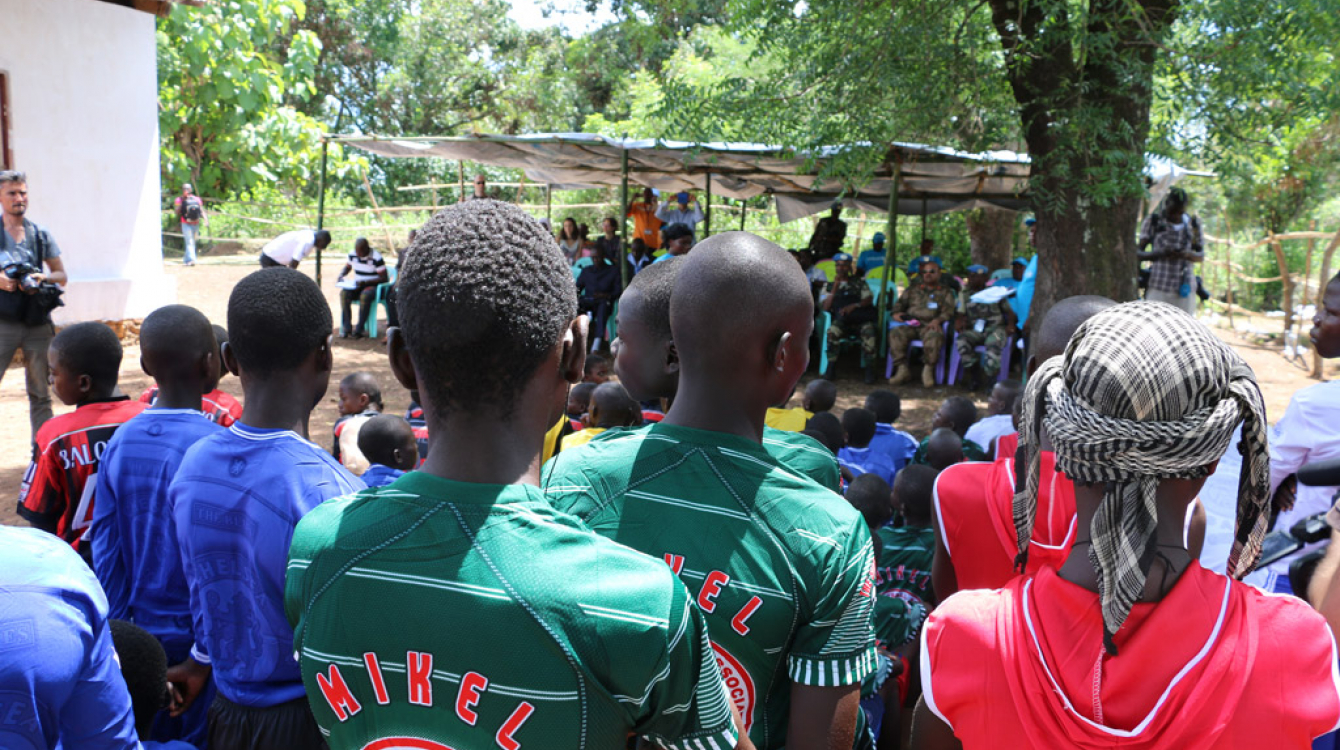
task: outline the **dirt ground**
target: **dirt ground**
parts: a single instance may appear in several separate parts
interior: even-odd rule
[[[0,499],[0,524],[22,524],[15,511],[18,488],[32,452],[22,366],[12,365],[0,384],[0,455]],[[335,371],[327,394],[312,416],[309,436],[320,445],[329,445],[337,410],[337,381],[349,373],[364,370],[374,373],[381,385],[387,412],[403,414],[410,396],[391,376],[381,344],[373,340],[335,339]],[[179,301],[197,307],[216,323],[226,324],[227,299],[233,284],[258,267],[254,254],[202,258],[196,267],[187,268],[175,261],[166,262],[166,272],[177,279]],[[1218,334],[1239,351],[1255,371],[1265,396],[1270,421],[1280,418],[1294,392],[1313,383],[1304,364],[1284,359],[1279,345],[1256,343],[1237,333],[1220,328]],[[919,436],[927,433],[932,414],[946,395],[967,392],[958,388],[903,387],[897,389],[902,397],[903,414],[898,427]],[[867,392],[882,385],[866,386],[861,380],[855,356],[848,356],[839,367],[839,395],[835,413],[862,405]],[[121,389],[134,398],[153,383],[139,368],[139,347],[127,345],[121,369]],[[327,252],[322,286],[337,326],[339,321],[338,291],[333,282],[343,259]],[[241,398],[240,384],[229,375],[219,386]],[[975,395],[979,408],[985,410],[986,393]],[[57,415],[73,409],[56,403]],[[300,269],[309,274],[315,272],[309,261]],[[1327,377],[1337,377],[1336,368],[1328,368]],[[793,397],[791,406],[799,405],[799,395]]]

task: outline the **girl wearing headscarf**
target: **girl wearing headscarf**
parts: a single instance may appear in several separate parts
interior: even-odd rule
[[[1270,596],[1237,581],[1255,563],[1268,522],[1269,468],[1263,402],[1252,372],[1236,353],[1195,320],[1163,302],[1134,302],[1108,309],[1085,322],[1070,340],[1064,356],[1045,362],[1027,386],[1020,428],[1022,470],[1014,510],[1021,571],[1027,564],[1039,486],[1039,436],[1044,427],[1052,442],[1057,468],[1074,480],[1078,538],[1060,569],[1045,567],[998,590],[961,591],[936,610],[923,629],[921,660],[923,698],[916,711],[914,748],[1094,748],[1208,750],[1255,747],[1302,748],[1340,723],[1340,688],[1334,641],[1323,619],[1299,599]],[[1242,433],[1237,529],[1224,576],[1202,568],[1184,546],[1184,515],[1241,423]]]

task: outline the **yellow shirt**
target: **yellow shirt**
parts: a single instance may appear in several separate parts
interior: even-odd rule
[[[585,444],[608,428],[587,428],[562,438],[562,450],[565,451]]]
[[[797,432],[804,430],[805,424],[812,414],[802,408],[798,407],[793,409],[769,408],[765,420],[766,425],[775,429],[786,431]]]
[[[555,425],[546,433],[543,448],[542,459],[541,464],[548,462],[559,450],[560,440],[563,436],[564,429],[570,429],[570,419],[564,414]]]

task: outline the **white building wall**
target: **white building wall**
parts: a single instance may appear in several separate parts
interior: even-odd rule
[[[143,317],[158,307],[176,301],[175,279],[163,273],[160,225],[160,175],[158,143],[155,20],[153,15],[94,0],[0,0],[0,69],[9,81],[10,141],[14,167],[28,173],[29,219],[49,228],[60,247],[70,280],[62,306],[52,316],[59,325],[85,320],[114,320]]]

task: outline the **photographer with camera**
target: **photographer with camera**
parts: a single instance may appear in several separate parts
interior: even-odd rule
[[[59,247],[48,231],[25,218],[28,202],[26,174],[16,171],[0,171],[0,211],[3,215],[3,231],[0,236],[0,379],[18,349],[24,353],[32,435],[52,416],[48,382],[48,348],[54,334],[49,312],[60,304],[61,288],[67,281]]]

